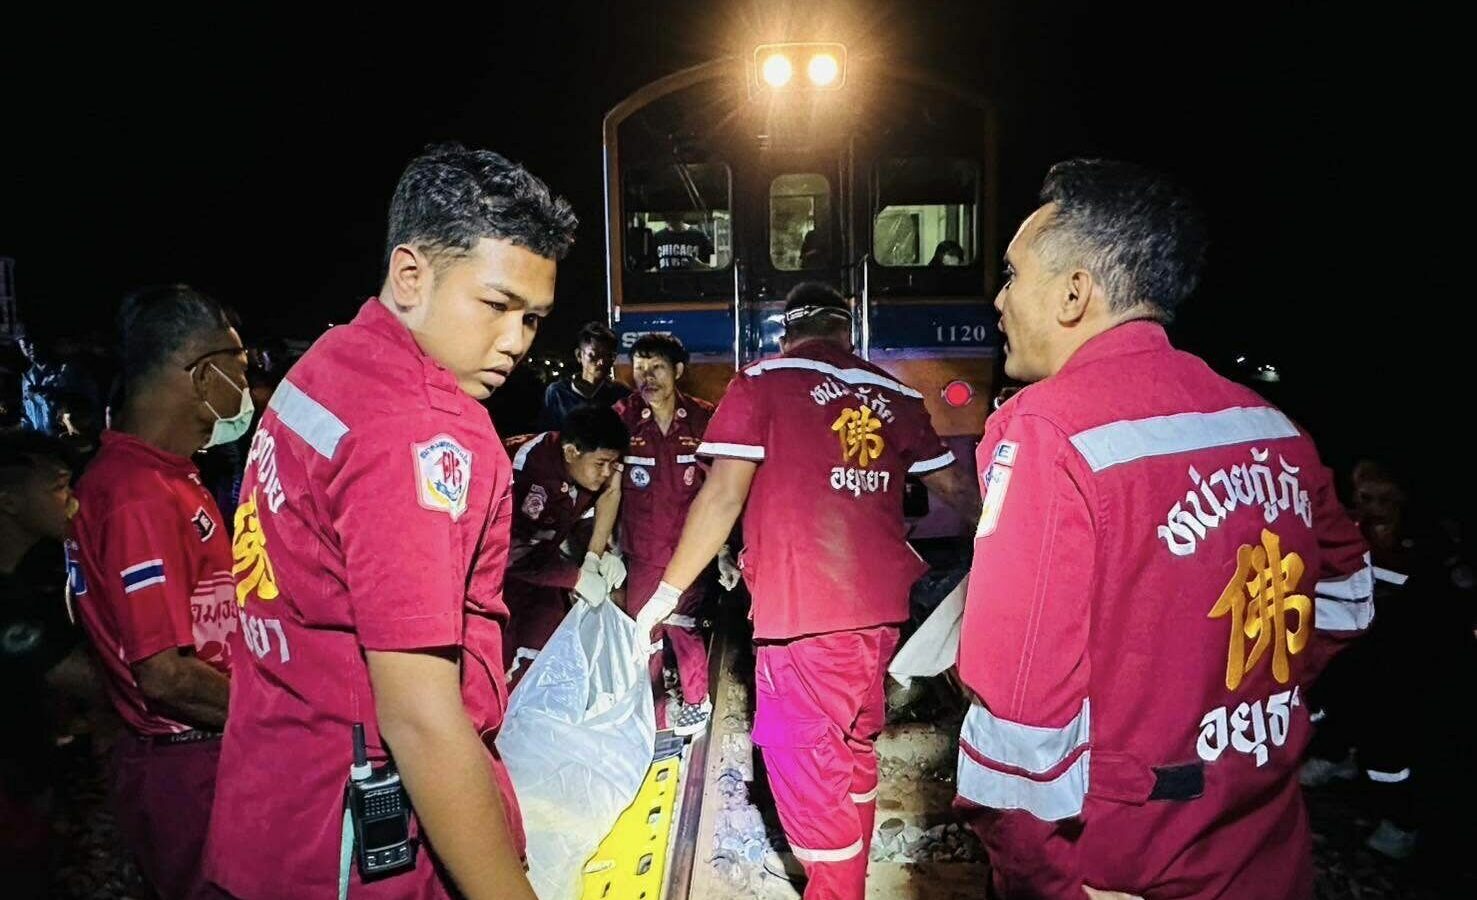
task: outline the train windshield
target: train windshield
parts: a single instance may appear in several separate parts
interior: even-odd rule
[[[664,165],[631,169],[625,178],[626,242],[627,267],[634,271],[694,271],[727,269],[732,260],[731,179],[729,168],[721,163],[695,163],[675,162]]]
[[[771,181],[769,192],[769,248],[771,263],[779,271],[792,271],[827,268],[833,265],[834,245],[831,223],[831,184],[825,176],[817,173],[780,174]]]

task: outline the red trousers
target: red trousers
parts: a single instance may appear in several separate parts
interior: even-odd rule
[[[151,739],[125,734],[119,737],[113,749],[112,798],[120,834],[137,858],[142,874],[164,900],[219,897],[217,890],[206,882],[203,875],[203,853],[213,799],[221,741],[214,739],[157,746]]]
[[[793,852],[808,872],[805,900],[864,900],[867,862],[875,817],[878,779],[874,742],[885,723],[885,672],[898,644],[899,631],[895,626],[880,626],[759,645],[756,656],[756,710],[752,740],[760,747],[782,825]]]

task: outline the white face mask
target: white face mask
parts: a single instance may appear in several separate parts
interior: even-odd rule
[[[254,412],[254,405],[248,388],[237,388],[241,395],[239,411],[234,416],[224,417],[206,400],[205,404],[216,417],[210,438],[204,446],[207,448],[235,442],[241,438],[249,430]],[[235,388],[234,382],[212,363],[211,368]]]

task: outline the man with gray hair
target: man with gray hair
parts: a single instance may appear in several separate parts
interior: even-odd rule
[[[1006,374],[1031,384],[992,415],[977,454],[984,497],[963,623],[958,669],[974,700],[961,730],[957,805],[990,851],[997,894],[1010,899],[1106,896],[1308,898],[1313,890],[1310,834],[1295,774],[1311,730],[1302,695],[1340,643],[1360,634],[1372,618],[1371,573],[1360,533],[1343,512],[1311,439],[1281,412],[1169,343],[1164,326],[1197,284],[1206,246],[1205,228],[1187,193],[1160,175],[1123,163],[1077,160],[1052,167],[1041,193],[1042,205],[1021,225],[1006,254],[1006,281],[995,302],[1007,340]]]
[[[235,441],[249,425],[253,410],[246,382],[247,353],[227,311],[212,298],[185,285],[165,285],[136,291],[123,302],[118,318],[124,382],[123,401],[77,489],[79,505],[66,546],[73,569],[72,604],[91,641],[108,696],[127,729],[112,750],[113,797],[119,828],[153,889],[165,899],[216,896],[202,875],[201,856],[216,783],[222,734],[227,718],[232,638],[238,627],[230,545],[220,509],[203,485],[192,457],[202,449]]]

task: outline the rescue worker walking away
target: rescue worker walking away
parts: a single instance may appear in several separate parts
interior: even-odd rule
[[[568,204],[522,167],[490,152],[445,145],[431,148],[405,168],[391,201],[383,288],[352,320],[321,337],[279,385],[252,443],[235,523],[234,569],[244,631],[206,856],[211,879],[236,897],[405,897],[533,898],[523,867],[520,818],[512,787],[493,747],[506,704],[501,642],[508,614],[502,595],[512,509],[511,466],[481,401],[502,385],[524,354],[553,302],[556,266],[572,242],[576,220]],[[354,762],[353,784],[385,784],[360,804],[345,804]],[[355,732],[360,724],[367,744],[365,765],[356,760]]]
[[[906,543],[901,493],[910,472],[972,521],[979,511],[972,485],[934,431],[920,393],[852,353],[850,308],[830,286],[805,282],[791,291],[785,305],[782,356],[748,365],[733,378],[696,452],[715,460],[660,583],[637,615],[638,628],[649,628],[669,616],[680,596],[715,558],[742,510],[746,545],[739,562],[753,597],[752,615],[757,652],[756,699],[753,742],[761,748],[782,824],[794,855],[806,868],[806,900],[862,900],[879,778],[873,744],[885,721],[884,675],[909,612],[909,588],[927,567]]]
[[[1031,383],[990,418],[977,454],[984,496],[959,648],[959,675],[976,698],[961,728],[957,805],[980,836],[991,858],[996,891],[1003,898],[1074,898],[1096,889],[1159,898],[1311,898],[1314,890],[1310,835],[1296,774],[1310,731],[1304,694],[1330,655],[1372,619],[1372,577],[1360,533],[1343,512],[1311,439],[1281,412],[1169,343],[1163,326],[1198,281],[1207,242],[1202,221],[1186,193],[1163,177],[1123,163],[1072,160],[1053,167],[1041,191],[1042,205],[1021,226],[1008,248],[1006,281],[995,302],[1006,341],[1006,375]]]

